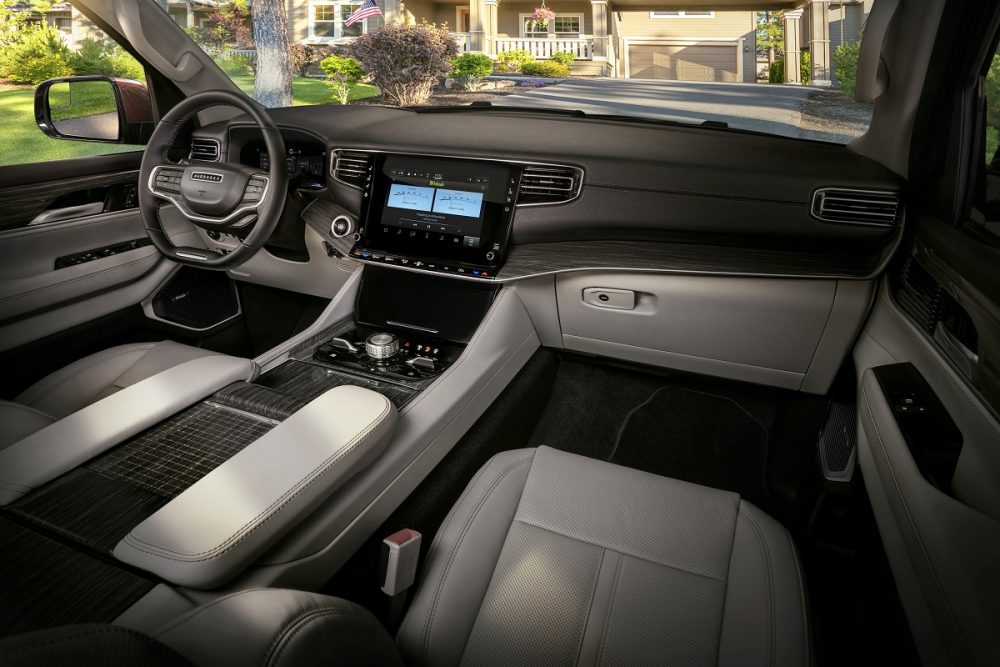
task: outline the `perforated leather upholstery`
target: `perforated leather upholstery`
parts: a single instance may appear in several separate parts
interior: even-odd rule
[[[397,639],[407,664],[449,665],[573,664],[796,665],[810,662],[803,589],[797,557],[787,532],[772,519],[734,494],[669,479],[543,447],[499,454],[481,470],[453,509],[430,550],[420,587]]]

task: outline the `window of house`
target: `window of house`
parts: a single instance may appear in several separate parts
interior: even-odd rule
[[[339,2],[335,3],[311,3],[311,12],[310,37],[316,39],[335,39],[359,36],[367,31],[367,19],[356,22],[348,26],[344,25],[348,18],[359,7],[359,2]]]
[[[565,38],[579,38],[583,32],[583,14],[559,14],[544,27],[538,26],[531,18],[529,14],[521,14],[522,36],[528,38],[554,38],[558,37]]]
[[[68,34],[72,33],[72,20],[71,16],[49,15],[45,19],[48,25],[56,28],[61,32]]]
[[[650,18],[657,19],[692,18],[714,18],[716,12],[712,11],[654,11],[650,13]]]

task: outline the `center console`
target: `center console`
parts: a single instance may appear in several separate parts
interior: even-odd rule
[[[351,251],[352,257],[363,262],[390,265],[417,271],[444,274],[479,281],[492,281],[502,264],[506,253],[521,173],[517,166],[498,162],[399,155],[376,155],[368,164],[362,199],[361,222],[356,244]]]

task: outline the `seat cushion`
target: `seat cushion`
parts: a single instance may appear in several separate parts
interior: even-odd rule
[[[170,368],[194,359],[217,353],[169,341],[162,341],[157,343],[139,343],[113,347],[85,357],[54,372],[34,384],[17,397],[14,401],[40,411],[56,419],[60,419],[122,389]]]
[[[50,416],[33,408],[8,401],[0,401],[0,450],[51,424],[55,420]]]
[[[476,476],[453,509],[431,547],[417,593],[397,639],[407,664],[568,664],[799,665],[810,661],[803,588],[795,547],[783,527],[739,496],[542,447],[536,450],[518,450],[497,455]]]

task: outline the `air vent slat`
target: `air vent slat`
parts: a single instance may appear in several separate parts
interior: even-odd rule
[[[821,188],[814,193],[811,210],[813,216],[820,220],[848,224],[891,226],[898,223],[901,213],[900,198],[897,193],[882,191],[868,191],[833,188]]]
[[[213,139],[199,138],[192,139],[191,149],[189,157],[193,160],[209,161],[214,162],[219,160],[221,148],[219,141]]]
[[[334,152],[333,165],[333,175],[335,179],[353,187],[360,189],[364,187],[372,157],[368,153],[357,151],[346,151],[338,150]]]
[[[582,183],[582,172],[579,168],[533,165],[529,165],[524,168],[521,178],[518,200],[518,205],[536,205],[564,203],[573,199],[579,194]]]

